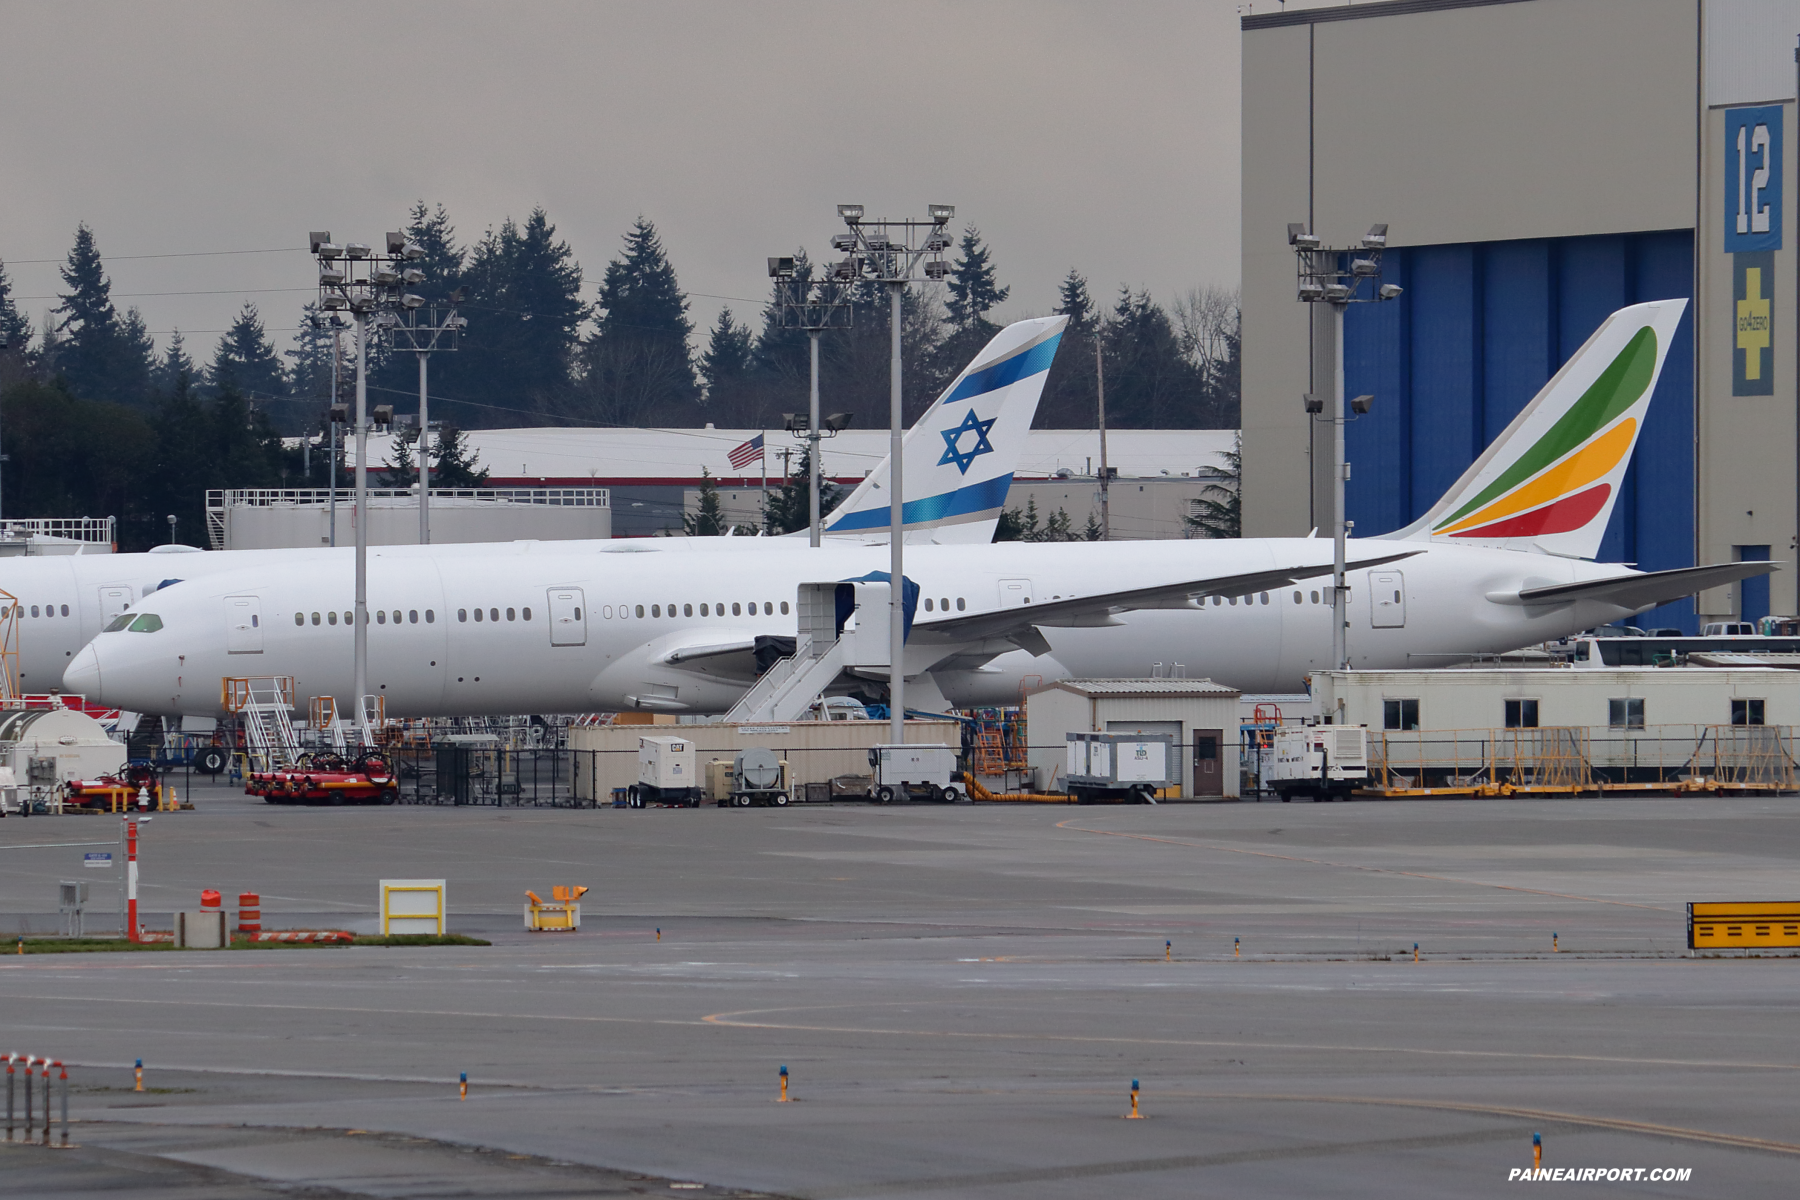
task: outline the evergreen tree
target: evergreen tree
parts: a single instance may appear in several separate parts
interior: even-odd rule
[[[177,329],[172,332],[167,351],[156,364],[152,374],[152,385],[158,394],[165,396],[184,393],[192,387],[197,373],[196,365],[186,352],[183,334]]]
[[[418,483],[418,465],[409,439],[397,431],[391,440],[391,461],[384,462],[379,469],[376,486],[391,489],[413,488]],[[434,487],[441,485],[434,472],[432,482]]]
[[[1184,355],[1170,315],[1152,300],[1147,291],[1134,292],[1123,286],[1103,335],[1109,425],[1138,429],[1192,427],[1203,411],[1204,393],[1199,372]]]
[[[461,285],[466,255],[464,250],[456,245],[454,228],[444,206],[440,203],[431,211],[422,199],[411,208],[405,231],[407,240],[422,248],[424,255],[412,264],[425,274],[424,282],[410,289],[433,303],[446,301],[453,290]]]
[[[1076,270],[1072,268],[1059,286],[1059,303],[1053,312],[1070,317],[1068,328],[1070,332],[1091,333],[1094,314],[1093,304],[1087,280]]]
[[[959,256],[953,263],[948,277],[946,309],[951,322],[960,330],[979,324],[991,334],[996,327],[986,320],[986,313],[1008,299],[1011,289],[998,287],[990,250],[982,244],[978,229],[973,224],[966,226],[958,247]]]
[[[1089,428],[1097,423],[1097,385],[1093,349],[1097,331],[1097,316],[1085,277],[1072,268],[1059,286],[1059,302],[1055,312],[1069,317],[1057,354],[1050,367],[1033,424],[1037,428]]]
[[[28,352],[32,334],[30,319],[19,310],[13,296],[13,286],[5,270],[4,262],[0,260],[0,347],[6,352],[22,358]]]
[[[807,529],[810,524],[810,450],[805,450],[799,457],[794,473],[787,478],[779,491],[772,495],[768,503],[767,526],[770,533],[788,533]],[[822,474],[820,484],[820,506],[821,518],[827,517],[849,491]]]
[[[471,320],[459,354],[445,357],[462,359],[453,366],[456,389],[443,407],[461,423],[518,424],[525,413],[557,414],[566,406],[579,329],[590,311],[580,297],[582,272],[566,242],[558,241],[543,209],[536,208],[522,229],[510,219],[483,236],[470,253],[462,278],[471,295],[463,308]]]
[[[681,424],[693,420],[698,393],[689,341],[693,328],[687,316],[688,303],[652,223],[640,216],[624,239],[624,254],[608,263],[596,305],[601,314],[583,350],[584,387],[591,414],[608,423],[632,425],[671,420]]]
[[[330,313],[320,309],[316,301],[310,301],[303,307],[301,320],[293,338],[293,348],[285,352],[290,364],[291,395],[304,428],[317,428],[321,410],[331,402],[334,362],[337,366],[340,397],[351,394],[346,386],[348,382],[341,355],[336,352],[336,344],[350,324],[334,312]]]
[[[110,298],[110,287],[92,231],[82,223],[61,274],[68,291],[62,294],[55,328],[59,336],[52,347],[47,338],[46,348],[55,351],[49,365],[68,380],[72,392],[83,397],[138,405],[148,400],[150,364],[148,339],[140,319],[128,326],[120,320]]]
[[[726,532],[727,527],[716,483],[703,466],[701,479],[697,489],[697,503],[695,513],[683,515],[683,528],[689,537],[720,536]]]
[[[220,342],[208,374],[212,386],[220,392],[234,391],[252,402],[266,404],[286,399],[287,381],[279,359],[268,339],[256,305],[247,300]]]
[[[700,361],[700,374],[706,385],[705,403],[708,417],[719,424],[732,423],[723,414],[737,411],[742,405],[753,365],[754,341],[749,327],[736,322],[730,309],[724,309],[711,330],[708,346]]]
[[[1241,438],[1234,441],[1233,448],[1223,454],[1227,464],[1222,480],[1205,486],[1197,503],[1198,512],[1185,518],[1189,534],[1212,538],[1234,539],[1241,537],[1241,486],[1242,464]]]
[[[489,478],[489,469],[479,466],[477,455],[467,443],[465,431],[453,425],[446,425],[440,429],[432,452],[432,486],[447,488],[472,488],[484,486]]]

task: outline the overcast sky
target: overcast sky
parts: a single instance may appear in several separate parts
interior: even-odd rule
[[[293,327],[314,275],[305,253],[194,254],[299,247],[309,229],[376,243],[416,199],[445,203],[463,241],[542,204],[593,284],[638,213],[656,222],[703,331],[723,305],[749,315],[766,289],[764,258],[804,245],[819,251],[837,228],[836,202],[864,202],[871,215],[922,216],[927,202],[946,202],[981,229],[1013,294],[1001,318],[1048,312],[1065,271],[1080,268],[1102,296],[1127,283],[1166,300],[1190,287],[1238,280],[1239,53],[1235,0],[863,4],[806,0],[452,3],[85,3],[0,0],[6,66],[0,73],[0,254],[21,298],[51,295],[78,221],[94,228],[121,310],[137,304],[161,346],[178,326],[203,358],[244,299],[257,301],[272,331]],[[55,300],[21,300],[36,321]]]

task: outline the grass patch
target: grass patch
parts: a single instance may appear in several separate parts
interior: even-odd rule
[[[23,940],[23,949],[26,954],[97,952],[171,951],[176,948],[172,942],[135,943],[122,938],[27,938]],[[0,944],[0,951],[17,954],[18,950],[18,938]]]

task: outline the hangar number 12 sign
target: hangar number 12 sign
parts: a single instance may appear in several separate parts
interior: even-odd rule
[[[1725,109],[1724,249],[1733,256],[1732,395],[1773,395],[1773,353],[1775,252],[1782,246],[1782,110],[1779,105]]]

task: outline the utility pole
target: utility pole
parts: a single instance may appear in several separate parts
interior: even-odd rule
[[[1096,369],[1098,422],[1100,457],[1100,476],[1101,540],[1110,541],[1110,516],[1109,499],[1110,469],[1108,463],[1105,392],[1101,329],[1097,322],[1095,331],[1094,348]]]
[[[820,337],[826,328],[849,328],[854,320],[848,284],[836,278],[813,281],[810,263],[802,276],[793,257],[772,257],[768,259],[768,274],[774,281],[777,318],[783,327],[801,328],[808,334],[810,371],[809,408],[804,424],[796,413],[783,413],[786,431],[808,443],[809,545],[817,549],[822,539],[820,487],[821,471],[820,440],[833,436],[848,425],[853,414],[833,414],[821,424],[820,403]]]
[[[1288,225],[1288,241],[1297,254],[1297,297],[1301,302],[1331,304],[1334,330],[1334,385],[1329,419],[1333,426],[1333,578],[1332,659],[1335,670],[1349,670],[1346,562],[1347,540],[1352,524],[1346,517],[1346,484],[1351,472],[1346,458],[1345,426],[1352,417],[1346,413],[1344,361],[1344,317],[1349,304],[1387,301],[1404,293],[1399,285],[1379,282],[1388,225],[1374,224],[1355,248],[1323,248],[1319,238],[1300,223]],[[1304,408],[1313,418],[1320,419],[1325,407],[1325,398],[1308,393]],[[1349,402],[1349,408],[1358,417],[1368,412],[1374,396],[1362,395]]]
[[[862,204],[838,205],[838,211],[849,232],[833,236],[832,246],[848,255],[835,269],[834,276],[847,281],[861,279],[886,285],[890,298],[890,549],[889,674],[890,738],[895,745],[904,741],[904,660],[905,638],[904,513],[902,331],[904,290],[922,263],[925,281],[940,282],[949,272],[941,254],[952,244],[945,228],[955,212],[953,205],[929,204],[929,221],[865,221]]]

